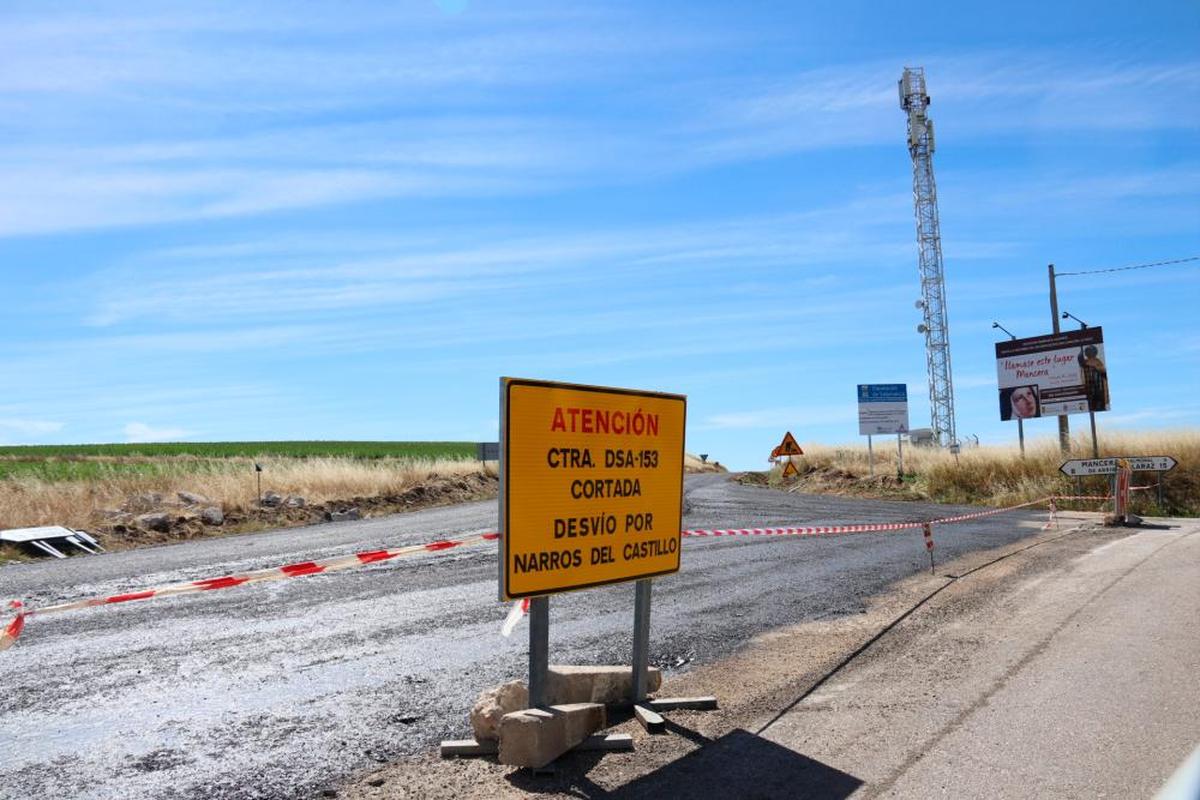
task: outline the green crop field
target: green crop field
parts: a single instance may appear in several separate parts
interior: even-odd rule
[[[245,442],[109,444],[0,446],[0,456],[12,459],[34,459],[88,457],[135,457],[156,458],[168,456],[189,456],[201,458],[226,458],[263,456],[301,458],[327,457],[372,459],[397,458],[430,460],[435,459],[466,459],[475,457],[477,447],[473,442],[333,441],[275,441],[271,442]]]
[[[163,464],[150,461],[135,461],[63,460],[51,457],[35,457],[27,459],[0,458],[0,480],[27,478],[50,482],[78,481],[89,482],[111,480],[115,478],[157,476],[163,474]]]

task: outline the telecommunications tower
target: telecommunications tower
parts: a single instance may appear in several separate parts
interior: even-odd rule
[[[900,105],[907,115],[908,145],[913,163],[913,186],[922,296],[916,305],[923,313],[923,323],[917,327],[925,336],[933,440],[940,446],[957,445],[955,425],[949,337],[937,201],[932,159],[935,147],[933,123],[926,114],[930,99],[926,92],[923,68],[906,68],[899,82]]]

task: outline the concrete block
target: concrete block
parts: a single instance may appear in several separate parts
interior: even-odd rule
[[[595,734],[586,739],[573,750],[578,751],[629,751],[634,749],[633,737],[628,734]]]
[[[597,703],[575,703],[513,712],[504,716],[500,723],[499,763],[520,767],[541,768],[589,738],[591,734],[606,726],[605,706]]]
[[[587,665],[583,666],[551,665],[548,672],[547,695],[550,703],[584,703],[627,704],[632,702],[632,667],[624,665]],[[649,667],[647,679],[647,692],[653,692],[661,688],[662,676],[660,668]]]
[[[717,698],[713,696],[700,696],[698,697],[683,697],[661,698],[648,701],[642,704],[650,709],[658,712],[681,709],[704,710],[713,710],[718,709]]]
[[[512,681],[482,692],[470,713],[470,722],[476,740],[483,742],[488,741],[495,742],[499,737],[499,728],[501,720],[506,714],[526,708],[529,704],[528,691],[524,683],[520,681]]]
[[[636,705],[634,709],[635,716],[637,720],[648,733],[663,733],[666,729],[665,719],[657,712],[640,705]]]
[[[466,739],[464,740],[442,740],[440,748],[440,755],[444,758],[459,756],[478,756],[495,754],[498,750],[498,745],[496,741],[480,742],[474,739]]]

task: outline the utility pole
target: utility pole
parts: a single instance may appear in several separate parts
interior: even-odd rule
[[[1057,297],[1054,264],[1048,264],[1050,306],[1052,318],[1052,329],[1055,334],[1060,333],[1059,315]],[[1060,447],[1063,454],[1068,454],[1070,450],[1070,437],[1069,424],[1067,415],[1063,414],[1058,416],[1058,423]]]

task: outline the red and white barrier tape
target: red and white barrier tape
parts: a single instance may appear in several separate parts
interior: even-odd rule
[[[530,603],[530,598],[526,597],[514,602],[501,628],[501,635],[507,638],[511,635],[516,626],[529,611]]]
[[[248,584],[273,581],[337,571],[423,553],[436,552],[498,539],[499,533],[483,533],[456,539],[444,540],[383,550],[361,552],[350,555],[314,561],[301,562],[238,574],[181,583],[127,593],[83,599],[24,611],[20,601],[14,601],[9,605],[18,609],[18,616],[0,637],[0,652],[10,647],[19,635],[26,617],[155,598],[225,589]]]
[[[8,607],[16,610],[16,616],[6,627],[0,635],[0,651],[5,650],[13,644],[22,632],[25,620],[25,613],[22,601],[18,600],[13,600],[9,602]]]
[[[905,522],[901,523],[887,523],[852,525],[799,527],[764,528],[718,529],[701,529],[685,530],[680,533],[685,537],[750,536],[772,536],[776,535],[791,536],[819,536],[851,533],[891,531],[909,529],[922,526],[924,522]]]
[[[493,532],[396,548],[364,552],[322,560],[302,562],[238,574],[181,583],[127,593],[89,598],[28,610],[20,600],[10,601],[9,608],[16,610],[16,616],[0,634],[0,651],[9,648],[21,634],[27,617],[155,598],[203,592],[343,570],[401,557],[446,550],[499,539],[501,534]],[[680,531],[683,537],[755,536],[823,536],[854,533],[896,531],[957,522],[989,516],[1046,502],[1051,502],[1051,522],[1055,512],[1053,501],[1057,499],[1082,500],[1108,500],[1112,498],[1093,496],[1060,496],[1044,498],[1008,507],[925,521],[827,526],[727,529],[695,529]],[[506,618],[502,631],[507,637],[528,610],[528,598],[516,602]]]

